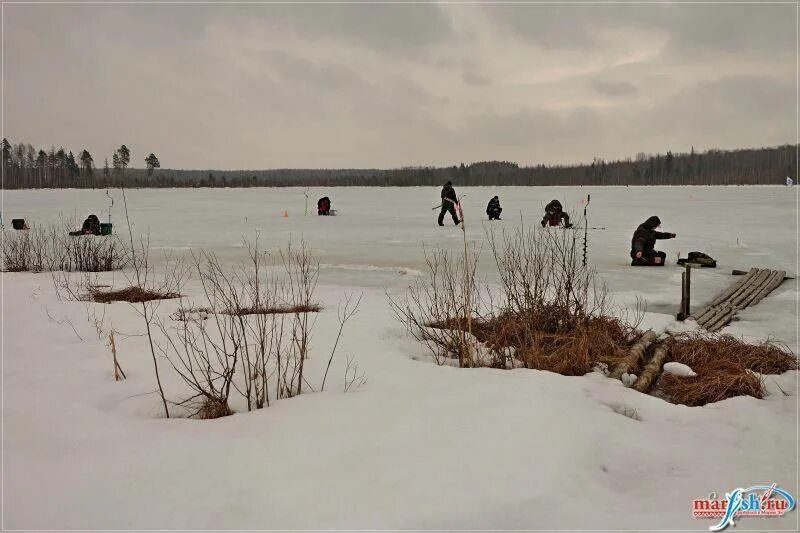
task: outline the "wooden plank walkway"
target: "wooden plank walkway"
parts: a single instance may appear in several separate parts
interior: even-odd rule
[[[786,272],[782,270],[751,268],[745,275],[716,296],[712,303],[692,316],[699,325],[710,332],[715,332],[727,325],[734,317],[738,310],[755,305],[780,285],[785,278]]]

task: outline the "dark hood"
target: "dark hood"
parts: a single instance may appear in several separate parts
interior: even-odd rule
[[[656,228],[657,227],[661,224],[659,217],[655,216],[650,216],[642,225],[644,226],[651,230]]]

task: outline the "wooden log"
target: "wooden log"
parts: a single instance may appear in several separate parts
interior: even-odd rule
[[[716,296],[712,301],[710,305],[711,306],[718,304],[727,299],[735,292],[741,287],[749,281],[752,277],[756,275],[759,269],[755,268],[751,268],[749,272],[740,280],[736,283],[731,285]]]
[[[754,277],[758,275],[759,269],[755,268],[751,268],[743,278],[725,289],[716,296],[708,306],[697,313],[693,317],[697,323],[701,326],[710,319],[721,312],[719,305],[726,301],[735,294],[745,289],[753,281]]]
[[[649,392],[661,374],[671,346],[671,338],[667,338],[664,342],[657,346],[654,351],[653,356],[639,376],[632,388],[640,392],[645,393]]]
[[[721,310],[712,320],[706,323],[705,329],[711,332],[717,331],[729,323],[733,318],[737,310],[735,307],[731,306]]]
[[[735,307],[741,308],[741,304],[764,287],[769,281],[772,275],[772,271],[766,269],[761,271],[754,277],[752,282],[749,283],[739,291],[729,298],[730,303]]]
[[[729,323],[733,318],[738,310],[754,305],[780,285],[785,277],[785,271],[779,271],[763,270],[726,302],[713,308],[713,312],[706,313],[697,323],[711,332],[717,331]]]
[[[709,306],[703,309],[693,317],[698,324],[705,329],[712,332],[722,328],[732,320],[738,310],[755,305],[779,286],[782,281],[787,278],[785,271],[777,270],[751,268],[741,279],[720,293]],[[734,271],[733,274],[742,274],[744,271]],[[685,305],[682,297],[682,310]]]
[[[737,269],[733,269],[735,270],[732,270],[731,275],[736,276],[744,275],[748,273],[747,272],[742,270]],[[788,276],[785,273],[784,276],[783,280],[792,280],[796,277]]]
[[[750,298],[743,303],[742,308],[755,305],[779,286],[783,282],[785,275],[785,271],[775,271],[769,281],[760,291],[756,293]]]
[[[642,336],[637,343],[632,346],[627,357],[617,365],[611,373],[609,377],[616,379],[620,379],[623,374],[638,371],[639,366],[639,362],[643,357],[648,347],[657,339],[657,335],[651,330],[647,330]]]
[[[708,307],[701,311],[693,317],[698,324],[701,325],[709,318],[714,314],[719,307],[718,305]]]
[[[727,312],[731,307],[727,302],[716,306],[710,309],[709,313],[703,315],[702,319],[698,320],[698,324],[703,327],[707,329],[708,325],[713,322],[717,320],[719,316]]]
[[[720,315],[728,311],[731,307],[730,302],[726,301],[714,306],[708,308],[695,318],[695,319],[699,326],[705,327],[706,324],[713,320]]]

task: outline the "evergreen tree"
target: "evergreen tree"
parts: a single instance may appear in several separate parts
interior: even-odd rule
[[[147,167],[147,175],[151,177],[155,168],[160,168],[160,163],[158,159],[152,152],[148,157],[145,158],[145,162]]]
[[[2,170],[4,178],[3,186],[5,186],[5,179],[11,179],[11,145],[7,139],[3,137],[2,144]]]
[[[80,155],[81,166],[82,170],[87,177],[93,175],[93,159],[91,155],[88,151],[84,149]]]
[[[130,151],[123,143],[117,151],[118,155],[119,167],[123,174],[130,162]]]
[[[75,159],[73,154],[70,150],[68,154],[65,158],[65,166],[66,172],[70,180],[70,184],[73,184],[73,182],[80,174],[80,168]]]

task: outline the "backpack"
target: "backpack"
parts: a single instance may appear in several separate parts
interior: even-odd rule
[[[695,251],[693,252],[689,252],[688,257],[677,261],[678,264],[693,263],[698,264],[703,267],[712,268],[716,268],[717,264],[716,260],[704,253]]]

